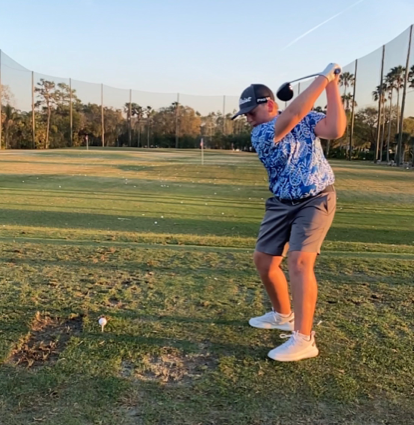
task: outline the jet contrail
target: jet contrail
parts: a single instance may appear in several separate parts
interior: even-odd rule
[[[332,20],[336,18],[355,6],[361,3],[366,0],[359,0],[345,9],[329,18],[311,29],[298,37],[284,47],[283,46],[282,51],[286,49],[294,44],[307,35],[311,33],[320,27]]]

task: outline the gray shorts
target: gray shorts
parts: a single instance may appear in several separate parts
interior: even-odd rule
[[[298,202],[281,201],[274,197],[270,198],[266,201],[266,210],[264,218],[261,224],[256,246],[256,251],[275,256],[285,256],[288,251],[296,251],[320,253],[321,246],[332,223],[336,209],[336,192],[332,185],[328,191]]]

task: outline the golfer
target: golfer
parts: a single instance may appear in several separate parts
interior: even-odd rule
[[[278,361],[294,361],[314,357],[319,354],[313,330],[313,320],[317,297],[317,284],[314,272],[315,261],[325,237],[332,223],[336,208],[336,195],[334,185],[334,174],[324,155],[319,138],[336,139],[343,135],[346,127],[346,118],[338,86],[340,70],[337,64],[330,64],[283,112],[279,111],[273,92],[266,86],[255,83],[243,91],[239,101],[240,109],[233,119],[240,115],[245,115],[249,124],[253,127],[251,136],[252,144],[268,173],[270,191],[274,195],[266,201],[265,215],[260,228],[254,255],[254,262],[272,304],[272,311],[249,320],[251,326],[264,329],[277,329],[293,332],[288,335],[280,335],[288,340],[268,353],[269,357]],[[312,112],[313,105],[325,89],[327,97],[327,114]],[[282,259],[287,254],[294,313],[291,309],[287,280],[281,268]]]

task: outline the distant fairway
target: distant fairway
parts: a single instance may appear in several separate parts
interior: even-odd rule
[[[319,293],[316,327],[320,358],[292,364],[280,364],[266,359],[268,350],[283,342],[278,331],[261,331],[248,327],[248,318],[263,313],[270,307],[252,263],[252,254],[268,191],[266,173],[255,154],[207,150],[203,167],[199,150],[94,150],[8,151],[0,153],[1,178],[0,241],[1,292],[0,303],[0,424],[144,424],[193,425],[200,424],[265,425],[286,424],[409,424],[413,419],[414,345],[414,171],[360,163],[332,162],[337,177],[338,211],[317,266]],[[96,321],[102,313],[110,320],[103,335]]]

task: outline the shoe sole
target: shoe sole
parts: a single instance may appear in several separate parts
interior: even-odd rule
[[[255,328],[262,329],[275,329],[284,331],[288,331],[293,332],[294,330],[294,325],[288,323],[280,325],[271,325],[255,324],[254,322],[250,321],[249,320],[249,325]]]
[[[316,348],[317,349],[312,352],[304,353],[300,355],[295,356],[283,357],[275,358],[270,355],[270,352],[267,356],[273,360],[281,362],[290,362],[303,360],[305,359],[317,357],[319,354],[319,350]]]

